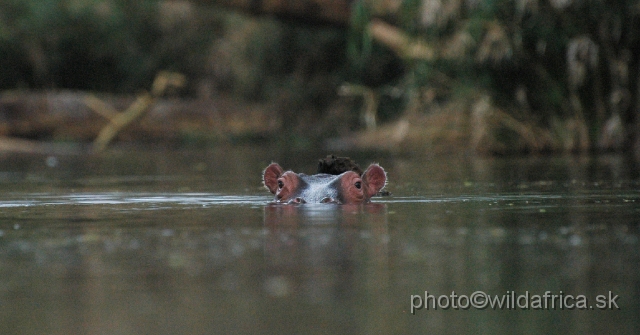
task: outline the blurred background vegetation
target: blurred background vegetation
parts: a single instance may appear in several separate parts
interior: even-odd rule
[[[246,117],[247,109],[267,120],[250,127],[237,126],[238,119],[226,118],[251,139],[253,133],[301,146],[320,145],[333,149],[354,148],[381,148],[395,150],[418,148],[435,151],[468,150],[492,153],[566,151],[617,150],[640,148],[640,66],[640,5],[637,1],[619,0],[368,0],[340,1],[306,0],[324,11],[293,5],[286,1],[252,2],[225,0],[164,1],[158,0],[5,0],[0,3],[0,107],[4,135],[53,140],[74,137],[56,127],[40,137],[13,130],[20,99],[28,100],[32,92],[88,92],[127,96],[147,90],[160,70],[184,74],[187,86],[164,97],[182,101],[204,101],[213,108],[208,118],[224,118],[216,113],[217,108]],[[35,118],[32,112],[26,112],[23,121]],[[210,121],[206,127],[224,127],[219,123]],[[42,113],[53,113],[50,102]],[[35,127],[33,131],[47,132],[49,128]],[[191,106],[173,108],[178,113]],[[339,5],[347,6],[346,15]],[[59,117],[56,122],[70,122]]]

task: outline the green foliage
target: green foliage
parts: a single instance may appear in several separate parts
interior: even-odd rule
[[[415,91],[425,87],[435,88],[440,97],[460,99],[462,94],[472,95],[482,92],[493,97],[493,101],[513,112],[517,119],[536,120],[538,126],[551,129],[558,119],[567,121],[567,129],[587,128],[591,137],[585,141],[594,145],[603,134],[605,120],[617,114],[629,122],[638,119],[633,112],[637,105],[640,83],[636,75],[640,66],[640,13],[637,1],[619,0],[608,2],[597,0],[573,1],[527,1],[495,0],[466,2],[406,0],[394,15],[372,12],[372,8],[384,7],[385,0],[361,0],[355,4],[349,43],[350,59],[354,68],[361,68],[366,57],[369,71],[379,55],[372,51],[382,44],[376,42],[370,47],[366,28],[367,22],[377,17],[397,26],[412,39],[425,42],[438,50],[436,60],[401,59],[404,79],[391,78],[386,84],[405,83],[404,90]],[[514,111],[519,108],[526,111],[527,115]],[[565,138],[581,135],[569,134]]]
[[[406,0],[401,3],[400,11],[398,15],[401,28],[405,29],[408,33],[415,34],[419,33],[420,31],[419,17],[415,14],[420,12],[422,5],[422,0]]]
[[[120,92],[129,92],[148,87],[157,72],[164,69],[191,73],[195,71],[190,61],[204,59],[204,53],[201,48],[205,42],[211,40],[210,30],[204,29],[197,31],[188,25],[175,29],[164,29],[159,25],[158,0],[129,1],[125,0],[30,0],[6,0],[0,3],[0,55],[4,56],[3,68],[0,73],[0,89],[17,87],[38,88],[52,88],[56,87],[101,90]]]
[[[351,65],[357,69],[363,69],[366,65],[366,61],[371,55],[373,43],[372,39],[367,27],[371,19],[371,13],[364,0],[359,0],[352,6],[352,15],[350,31],[348,35],[347,52]]]
[[[334,27],[320,27],[302,26],[279,21],[272,18],[252,18],[237,14],[229,14],[224,21],[222,32],[214,44],[213,53],[215,68],[214,75],[219,89],[252,101],[278,101],[283,108],[299,109],[306,108],[316,109],[325,106],[336,94],[334,88],[341,82],[337,79],[345,68],[345,37],[342,30]]]
[[[358,0],[353,4],[352,11],[351,24],[349,28],[347,36],[346,51],[349,63],[347,65],[348,70],[345,76],[344,80],[351,83],[360,84],[371,87],[378,87],[394,81],[400,78],[403,73],[404,63],[392,51],[374,42],[368,27],[372,17],[372,13],[366,1],[362,0]]]

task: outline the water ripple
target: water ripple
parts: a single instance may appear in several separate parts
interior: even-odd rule
[[[168,205],[172,204],[179,205],[200,205],[204,206],[219,205],[255,205],[266,204],[271,200],[270,197],[264,196],[232,195],[224,195],[209,193],[164,193],[160,194],[148,193],[90,193],[68,194],[22,194],[12,199],[8,199],[0,200],[0,208],[45,206],[58,205],[112,205],[135,204],[159,205],[163,204]]]
[[[266,205],[272,201],[272,197],[267,195],[228,195],[213,193],[142,193],[120,192],[107,192],[103,193],[79,193],[69,194],[47,193],[12,193],[4,194],[0,200],[0,208],[11,208],[64,205],[129,205],[133,204],[157,208],[161,205],[168,206],[208,206],[237,205],[259,206]],[[385,204],[438,203],[508,203],[531,204],[551,203],[564,204],[568,202],[627,202],[634,203],[640,201],[638,194],[615,195],[605,194],[571,194],[567,195],[549,194],[492,194],[490,195],[464,195],[449,197],[408,196],[398,196],[375,198],[372,202]]]

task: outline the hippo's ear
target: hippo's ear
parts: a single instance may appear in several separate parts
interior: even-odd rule
[[[275,194],[278,189],[278,178],[283,174],[284,170],[276,163],[272,163],[264,170],[263,175],[263,181],[265,186],[271,193]]]
[[[363,174],[362,178],[366,186],[365,191],[368,197],[371,197],[381,190],[386,184],[386,174],[383,168],[376,164],[371,164]]]

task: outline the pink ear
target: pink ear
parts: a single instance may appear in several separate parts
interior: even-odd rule
[[[363,174],[362,178],[365,183],[367,196],[371,197],[381,190],[386,184],[386,174],[383,168],[376,164],[371,164]]]
[[[264,170],[263,175],[263,181],[266,188],[268,188],[271,193],[275,194],[278,189],[278,184],[277,179],[283,174],[284,170],[276,163],[272,163]]]

